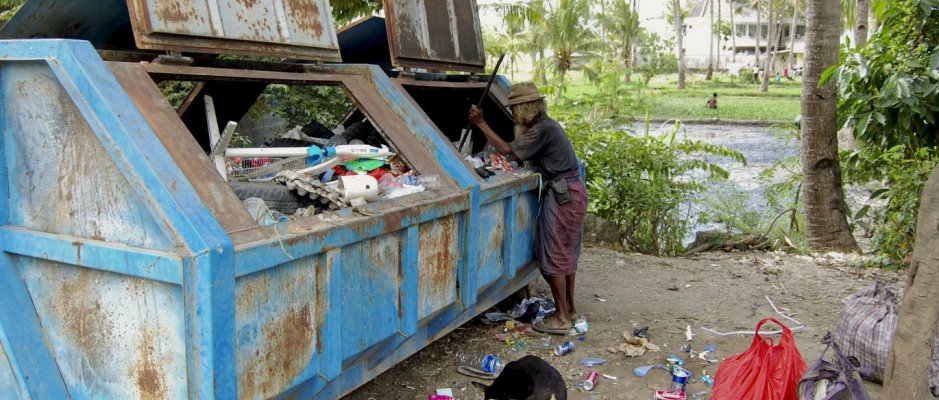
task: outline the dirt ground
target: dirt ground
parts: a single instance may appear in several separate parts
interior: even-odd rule
[[[670,383],[670,375],[662,370],[653,370],[644,377],[635,377],[631,370],[640,366],[665,363],[665,358],[673,353],[685,358],[687,368],[698,375],[704,371],[713,376],[719,364],[706,365],[701,359],[691,359],[679,349],[686,344],[685,327],[690,324],[696,336],[690,343],[696,352],[709,343],[718,346],[712,358],[722,359],[743,352],[749,345],[753,336],[717,336],[700,329],[706,327],[721,331],[752,330],[761,317],[773,315],[774,311],[763,296],[768,296],[779,308],[804,324],[804,329],[795,331],[796,344],[808,365],[815,361],[823,348],[818,342],[826,332],[835,328],[842,298],[880,278],[899,291],[905,280],[904,273],[854,267],[850,261],[838,255],[812,257],[770,253],[706,253],[688,258],[666,258],[624,253],[600,247],[585,247],[577,276],[576,306],[578,313],[586,316],[591,328],[583,341],[576,341],[576,352],[558,358],[552,351],[532,348],[544,335],[532,332],[523,337],[527,345],[526,351],[517,351],[494,337],[503,327],[486,325],[475,319],[424,349],[347,396],[351,400],[424,399],[438,388],[452,388],[457,399],[482,399],[482,393],[470,384],[473,379],[456,372],[455,354],[460,350],[496,354],[510,361],[531,353],[544,358],[559,370],[568,384],[570,399],[651,399],[655,389],[666,389]],[[661,347],[661,351],[632,358],[607,352],[607,347],[620,343],[623,332],[648,326],[648,340]],[[584,357],[600,357],[608,360],[608,364],[591,368],[617,379],[602,377],[593,391],[587,392],[578,386],[592,370],[577,363]],[[701,399],[708,399],[709,389],[699,382],[687,386],[688,399],[698,392]],[[535,294],[550,299],[548,287],[540,279],[535,286]],[[865,384],[873,399],[882,399],[879,385]],[[560,343],[562,338],[554,335],[552,344]]]

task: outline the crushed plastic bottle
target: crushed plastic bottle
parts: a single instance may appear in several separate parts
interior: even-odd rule
[[[499,374],[504,367],[503,363],[496,355],[488,354],[480,355],[466,352],[462,352],[457,355],[457,361],[460,366],[468,367],[492,374]]]
[[[607,361],[606,359],[595,357],[588,357],[581,359],[579,362],[580,364],[587,367],[591,367],[605,364]]]

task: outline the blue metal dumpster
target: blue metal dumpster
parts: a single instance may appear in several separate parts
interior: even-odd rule
[[[225,53],[336,60],[338,51],[328,3],[324,0],[241,2],[150,0],[31,0],[1,34],[7,38],[74,38],[0,41],[0,86],[3,132],[0,148],[0,246],[0,399],[172,398],[339,398],[529,283],[537,274],[530,252],[538,189],[534,177],[478,178],[415,100],[376,65],[293,64],[277,67],[223,68],[224,63],[184,65],[140,61],[141,49],[202,53]],[[217,87],[279,83],[325,83],[341,86],[393,146],[421,173],[444,176],[440,189],[291,221],[285,231],[255,225],[236,196],[213,168],[195,134],[163,96],[155,82],[167,78],[195,80]],[[504,81],[496,94],[504,97]]]

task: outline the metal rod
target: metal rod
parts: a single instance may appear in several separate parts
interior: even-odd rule
[[[501,54],[486,86],[485,89],[476,105],[477,107],[481,108],[484,101],[489,92],[491,86],[495,79],[497,75],[502,62],[506,54]],[[458,148],[457,146],[458,151],[462,152],[462,150],[473,124],[472,121],[469,121],[466,127],[461,134],[461,138]]]
[[[801,330],[805,328],[804,324],[782,313],[769,298],[768,296],[764,296],[776,313],[778,315],[796,324],[797,325],[789,329],[792,331]],[[700,329],[718,336],[747,335],[754,335],[756,331],[743,331],[721,332],[705,327],[700,327]],[[771,331],[762,331],[758,333],[761,335],[774,335],[781,334],[783,330],[773,330]]]

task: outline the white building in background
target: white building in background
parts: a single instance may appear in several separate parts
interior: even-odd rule
[[[742,67],[753,67],[756,61],[757,37],[759,35],[761,64],[765,55],[773,56],[766,49],[772,50],[769,35],[769,23],[764,14],[758,27],[755,9],[745,7],[734,15],[734,28],[735,42],[729,38],[720,41],[714,40],[714,67],[734,71]],[[691,11],[684,21],[683,45],[687,67],[693,69],[706,69],[708,65],[710,39],[713,31],[710,19],[710,0],[688,0],[682,3]],[[794,47],[790,50],[790,35],[792,14],[778,17],[777,28],[781,29],[776,60],[777,69],[781,70],[787,67],[790,54],[795,53],[796,67],[801,69],[804,59],[806,25],[803,17],[797,19]],[[674,29],[663,14],[650,18],[643,18],[639,24],[647,30],[668,38],[674,37]],[[720,6],[721,21],[729,25],[731,8],[726,0]],[[718,19],[718,8],[715,2],[714,20],[716,25]]]

